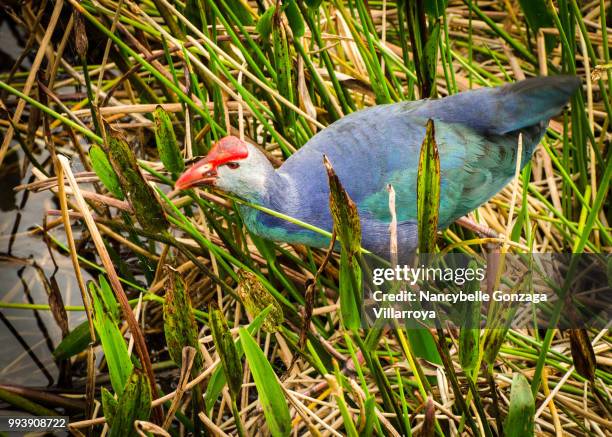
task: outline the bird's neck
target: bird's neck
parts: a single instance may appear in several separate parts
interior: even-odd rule
[[[242,197],[249,202],[263,207],[284,215],[295,217],[297,213],[296,206],[298,203],[298,194],[291,179],[285,175],[281,175],[275,171],[268,172],[265,182],[265,188],[257,192],[252,192],[247,195]],[[287,221],[246,205],[241,205],[240,212],[242,217],[249,230],[262,237],[273,240],[279,239],[280,235],[276,235],[289,223]]]

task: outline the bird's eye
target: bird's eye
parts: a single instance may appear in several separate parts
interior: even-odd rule
[[[233,170],[234,169],[236,169],[240,167],[240,164],[236,162],[229,162],[225,165],[227,165],[227,167]]]

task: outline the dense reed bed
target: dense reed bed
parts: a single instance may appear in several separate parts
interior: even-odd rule
[[[15,287],[0,292],[0,312],[7,321],[49,313],[62,341],[53,342],[52,375],[49,387],[17,384],[0,375],[0,405],[10,413],[70,415],[72,433],[78,435],[204,435],[529,435],[610,435],[611,340],[607,330],[474,330],[472,345],[465,351],[459,330],[432,330],[429,337],[417,337],[402,327],[394,330],[357,329],[343,320],[338,296],[339,256],[326,251],[269,242],[248,233],[235,207],[243,200],[211,190],[176,191],[172,183],[193,157],[204,155],[217,139],[231,133],[262,147],[276,166],[307,142],[310,137],[344,115],[374,104],[443,96],[478,87],[498,85],[536,75],[575,74],[584,86],[572,99],[569,109],[553,120],[531,163],[500,193],[469,216],[487,231],[478,235],[456,224],[425,242],[434,250],[472,254],[563,252],[609,253],[612,246],[609,210],[611,97],[609,34],[612,6],[608,0],[391,1],[149,0],[54,0],[4,3],[1,33],[16,35],[21,49],[0,73],[0,174],[19,173],[16,197],[47,193],[53,203],[17,236],[11,229],[18,208],[3,214],[3,241],[24,236],[46,244],[49,254],[65,266],[60,288],[53,268],[42,268],[35,278],[47,293],[36,302]],[[12,255],[10,245],[2,260],[8,265],[34,268],[42,253],[27,257]],[[12,367],[31,358],[28,345],[9,359]],[[65,305],[66,286],[83,297],[78,305]]]

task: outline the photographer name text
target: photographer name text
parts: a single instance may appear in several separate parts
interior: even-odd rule
[[[491,302],[515,303],[517,302],[537,304],[548,300],[547,294],[533,293],[507,293],[497,290],[490,294],[482,290],[478,290],[473,292],[437,293],[426,290],[412,291],[405,290],[394,293],[386,293],[377,289],[372,295],[373,300],[380,303],[444,303],[455,304],[465,302]],[[413,319],[424,320],[436,318],[436,311],[419,309],[412,310],[407,310],[381,306],[373,309],[374,316],[377,318],[390,319]]]

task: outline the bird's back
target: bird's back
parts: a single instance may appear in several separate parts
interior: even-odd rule
[[[321,156],[326,155],[334,167],[344,187],[357,204],[364,228],[364,244],[372,245],[383,240],[386,248],[388,239],[379,235],[390,221],[386,184],[392,184],[396,192],[396,205],[398,221],[412,224],[416,219],[416,182],[420,149],[425,133],[425,124],[429,118],[434,120],[437,145],[439,149],[441,170],[441,188],[440,227],[443,228],[488,200],[506,185],[514,174],[518,137],[523,134],[523,166],[529,160],[534,149],[544,133],[549,119],[560,111],[580,83],[576,77],[557,76],[548,78],[536,78],[497,88],[483,88],[440,99],[381,105],[356,112],[341,119],[317,134],[279,168],[278,173],[293,189],[290,197],[282,199],[283,205],[275,205],[314,225],[330,229],[331,223],[328,207],[328,190],[327,179]],[[372,226],[371,235],[367,235],[368,226]],[[405,237],[416,239],[416,234]]]

